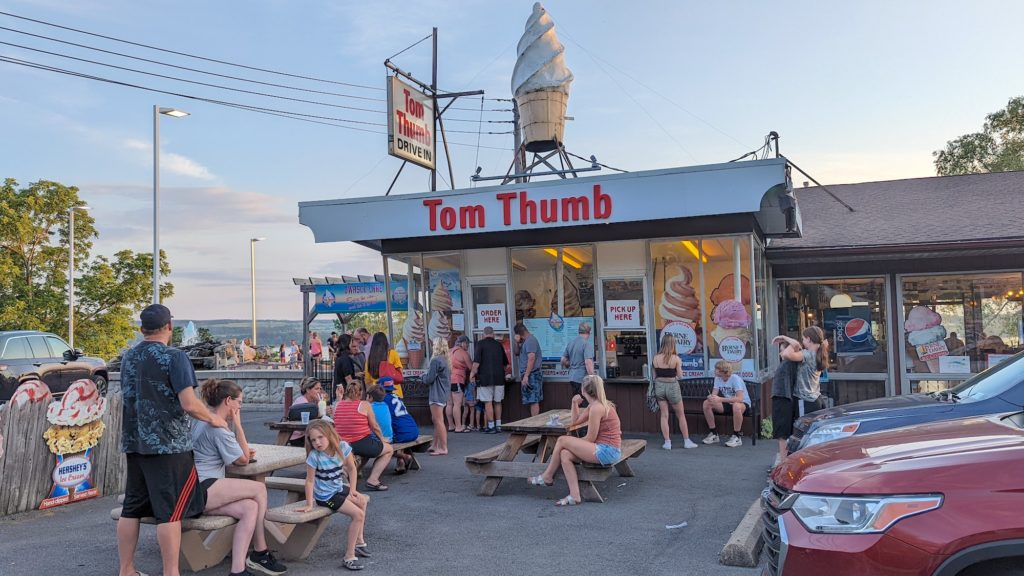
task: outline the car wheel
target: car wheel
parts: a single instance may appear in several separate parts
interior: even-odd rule
[[[92,375],[92,380],[95,384],[101,396],[106,396],[107,393],[108,383],[107,379],[103,375],[97,374]]]

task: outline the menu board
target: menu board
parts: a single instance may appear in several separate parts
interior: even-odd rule
[[[579,325],[586,322],[593,326],[593,317],[572,317],[570,318],[560,318],[561,322],[553,322],[548,318],[531,318],[523,320],[524,325],[538,340],[541,348],[543,360],[548,361],[558,361],[562,356],[567,344],[572,340],[579,336]],[[593,332],[589,337],[590,346],[593,346]]]

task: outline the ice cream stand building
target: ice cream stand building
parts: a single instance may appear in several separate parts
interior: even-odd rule
[[[789,169],[784,158],[435,192],[299,203],[300,222],[311,229],[317,242],[352,241],[382,253],[386,294],[398,289],[407,306],[397,310],[393,298],[387,299],[392,341],[413,369],[423,366],[428,341],[439,336],[451,342],[462,333],[477,341],[487,325],[506,341],[515,323],[522,322],[541,342],[545,380],[545,408],[568,406],[570,386],[558,361],[568,341],[576,337],[581,322],[593,325],[595,360],[628,430],[654,430],[658,423],[644,409],[650,361],[663,331],[675,333],[687,376],[711,375],[716,359],[732,361],[746,378],[758,378],[767,367],[767,319],[769,312],[764,244],[769,237],[798,235],[801,223],[789,182]],[[507,389],[507,420],[522,414],[516,382]]]

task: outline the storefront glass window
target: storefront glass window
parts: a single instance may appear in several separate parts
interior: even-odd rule
[[[388,340],[397,351],[405,368],[414,369],[425,368],[426,353],[429,348],[426,344],[425,302],[428,295],[423,289],[421,254],[391,255],[387,261],[387,270],[390,275],[393,290],[399,294],[397,301],[406,301],[405,309],[392,306],[390,319],[391,335]]]
[[[586,322],[593,326],[595,315],[594,264],[593,247],[588,245],[580,246],[512,249],[513,285],[515,322],[523,322],[531,333],[537,337],[541,345],[545,377],[567,377],[567,371],[559,366],[559,361],[567,343],[577,336],[580,323]]]
[[[902,277],[905,370],[911,374],[940,374],[951,379],[961,378],[994,365],[1021,349],[1022,315],[1022,276],[1019,272],[971,275],[921,276],[906,276]],[[926,381],[912,381],[912,388],[916,393],[925,384],[931,387],[943,385],[943,378]]]
[[[602,279],[602,292],[604,307],[603,325],[604,329],[603,340],[605,359],[605,375],[609,378],[644,378],[648,362],[646,322],[646,312],[644,298],[644,283],[642,278],[630,278],[628,279]]]
[[[660,341],[662,333],[667,330],[675,335],[686,377],[711,375],[715,360],[724,359],[734,364],[736,372],[745,378],[755,378],[756,370],[751,303],[751,248],[749,236],[673,240],[651,242],[656,342]]]
[[[888,367],[887,327],[885,309],[885,280],[881,278],[843,278],[788,281],[782,283],[784,301],[780,316],[780,326],[784,334],[799,339],[803,330],[811,325],[823,328],[829,343],[830,354],[828,376],[822,382],[822,392],[836,404],[841,404],[885,396]]]
[[[428,310],[426,324],[427,337],[431,342],[438,337],[444,339],[450,348],[458,336],[466,333],[466,320],[463,299],[461,275],[461,260],[459,252],[445,254],[423,254],[423,265],[429,297],[425,299]]]

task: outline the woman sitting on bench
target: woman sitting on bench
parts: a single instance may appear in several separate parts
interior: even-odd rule
[[[355,455],[367,459],[375,459],[369,475],[365,482],[368,490],[385,491],[389,488],[380,481],[381,473],[385,470],[393,455],[391,444],[381,440],[384,435],[378,424],[371,404],[364,400],[365,396],[362,382],[354,381],[344,389],[344,395],[336,404],[334,411],[334,426],[339,437],[350,445]]]
[[[529,483],[534,486],[553,485],[554,476],[560,465],[568,485],[570,494],[556,502],[557,506],[579,505],[582,501],[575,464],[581,461],[609,466],[617,463],[621,456],[621,432],[620,421],[614,404],[607,399],[602,378],[596,375],[589,375],[583,378],[581,391],[583,396],[574,396],[572,400],[572,426],[587,423],[589,431],[584,439],[566,435],[558,438],[546,470],[540,475],[528,479]],[[590,404],[581,412],[580,405],[584,399]]]
[[[206,503],[203,514],[229,516],[239,520],[233,535],[231,575],[249,574],[247,568],[269,575],[284,574],[288,569],[276,560],[268,549],[263,527],[267,506],[267,490],[263,483],[245,479],[225,478],[225,468],[228,464],[245,465],[254,460],[255,452],[249,448],[241,423],[240,412],[243,396],[241,387],[232,380],[207,379],[202,385],[200,392],[209,409],[228,423],[230,429],[216,428],[195,419],[192,426],[192,435],[195,466]],[[251,540],[255,540],[252,554],[247,555]]]

